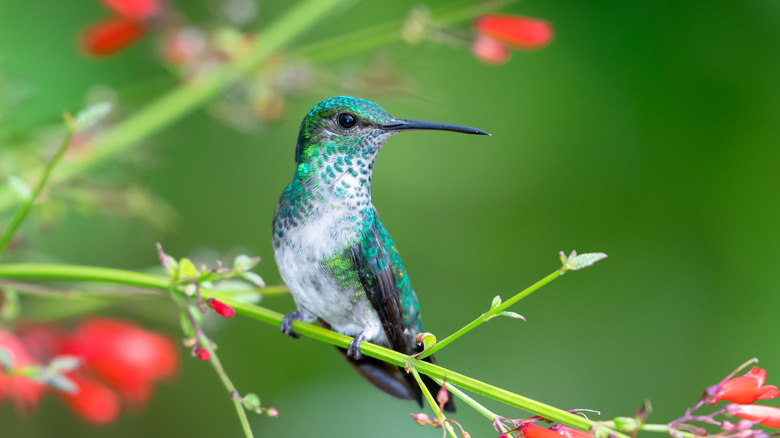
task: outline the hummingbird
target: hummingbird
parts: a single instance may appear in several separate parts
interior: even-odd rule
[[[417,335],[423,331],[418,301],[396,247],[372,204],[370,188],[374,163],[378,153],[390,137],[400,132],[412,130],[437,130],[484,135],[488,133],[478,129],[460,125],[395,118],[374,102],[353,97],[339,96],[322,101],[309,111],[302,121],[295,151],[296,168],[292,181],[283,191],[276,206],[272,225],[274,254],[281,276],[289,288],[297,309],[286,314],[281,325],[281,332],[296,338],[301,336],[293,331],[293,321],[319,322],[322,326],[353,338],[347,349],[339,349],[361,375],[381,390],[400,399],[415,400],[422,406],[422,392],[414,378],[401,368],[361,354],[361,342],[367,341],[410,355],[422,351],[416,341]],[[424,375],[424,383],[435,393],[439,385]],[[455,411],[451,395],[444,410]],[[423,359],[436,364],[432,355]]]

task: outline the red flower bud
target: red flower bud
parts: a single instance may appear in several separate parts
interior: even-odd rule
[[[267,415],[271,416],[272,417],[278,417],[279,413],[277,409],[274,407],[268,407],[266,411]]]
[[[211,357],[211,356],[210,352],[206,349],[202,347],[198,347],[196,351],[197,358],[203,361],[208,361]]]
[[[235,315],[235,310],[230,306],[218,300],[210,297],[207,301],[208,306],[212,308],[215,312],[226,318],[229,318]]]
[[[531,423],[525,423],[520,426],[519,430],[525,438],[560,438],[560,434],[557,432],[547,428],[535,425]]]
[[[780,428],[780,408],[760,405],[731,404],[726,406],[726,413],[729,415],[736,416],[743,419],[757,422],[762,425],[774,428]]]
[[[565,426],[560,424],[557,424],[550,427],[550,429],[562,435],[567,438],[593,438],[593,436],[588,432],[583,431]]]
[[[477,32],[482,35],[486,35],[513,48],[530,50],[539,49],[547,45],[551,40],[553,35],[553,31],[551,26],[548,22],[521,16],[513,15],[482,15],[475,20],[474,27]]]
[[[142,24],[138,21],[122,17],[116,17],[95,23],[84,30],[81,36],[81,44],[85,52],[90,55],[99,57],[111,55],[129,46],[142,37],[145,32]]]

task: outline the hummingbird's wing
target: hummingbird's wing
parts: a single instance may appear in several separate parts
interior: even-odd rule
[[[359,274],[359,279],[368,299],[380,320],[389,348],[404,354],[410,355],[420,351],[412,339],[421,329],[416,296],[412,290],[396,248],[374,209],[367,221],[367,229],[360,241],[348,249],[349,254]],[[350,361],[363,376],[377,387],[399,398],[417,400],[422,406],[422,392],[413,376],[402,369],[369,357],[356,360],[347,356]],[[424,383],[435,393],[440,387],[427,376],[423,376]],[[444,410],[455,411],[454,403],[451,396]],[[434,356],[429,356],[425,360],[435,364]]]

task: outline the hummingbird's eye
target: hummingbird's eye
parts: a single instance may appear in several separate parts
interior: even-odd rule
[[[353,115],[349,113],[343,113],[338,115],[338,122],[339,126],[345,129],[349,129],[353,127],[357,124],[357,118]]]

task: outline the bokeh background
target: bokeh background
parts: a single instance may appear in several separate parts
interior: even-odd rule
[[[22,229],[22,240],[6,253],[4,261],[51,261],[145,270],[157,265],[156,241],[170,254],[208,261],[242,252],[263,257],[256,270],[270,285],[280,282],[270,243],[270,224],[276,200],[294,171],[293,152],[300,120],[310,107],[325,98],[346,93],[374,100],[398,117],[468,124],[492,132],[490,139],[430,132],[398,135],[381,153],[374,172],[373,200],[400,250],[421,303],[426,328],[442,338],[487,309],[495,294],[507,298],[558,267],[558,250],[605,251],[610,257],[591,269],[566,275],[513,308],[529,321],[493,320],[436,355],[443,366],[565,409],[586,408],[602,411],[597,420],[632,414],[646,397],[655,407],[650,422],[664,423],[677,417],[709,386],[750,357],[759,357],[771,383],[779,383],[777,250],[780,246],[780,3],[773,1],[727,1],[582,2],[526,0],[501,9],[550,21],[556,32],[551,46],[536,52],[515,52],[508,63],[496,67],[478,62],[465,43],[398,42],[327,61],[284,59],[307,76],[305,88],[285,94],[277,116],[236,127],[215,105],[192,114],[84,177],[84,183],[55,186]],[[41,156],[63,110],[77,111],[97,95],[119,96],[114,120],[120,120],[178,83],[176,77],[159,62],[154,35],[110,59],[91,59],[80,54],[74,41],[80,30],[107,14],[97,2],[4,2],[0,2],[0,124],[1,172],[19,168],[25,154]],[[272,326],[239,317],[207,324],[229,373],[242,392],[255,392],[281,412],[280,417],[250,416],[256,436],[437,436],[441,432],[418,426],[407,415],[418,407],[385,396],[359,378],[331,346],[306,339],[290,340]],[[183,366],[175,382],[161,385],[148,406],[100,429],[84,423],[49,395],[32,415],[19,417],[8,403],[0,405],[0,437],[242,436],[231,402],[209,365],[188,357],[182,347]],[[406,17],[417,1],[359,2],[312,28],[296,45]],[[111,305],[96,312],[137,321],[145,326],[180,338],[174,307],[159,300],[129,309]],[[202,27],[219,25],[220,1],[177,2],[173,5]],[[259,31],[290,6],[257,0],[257,15],[243,28]],[[462,403],[456,418],[475,436],[494,436],[489,423]],[[262,305],[284,313],[294,308],[290,296],[265,297]],[[510,418],[527,414],[488,402],[488,406]],[[89,204],[97,186],[109,194]],[[468,36],[468,22],[453,27]]]

